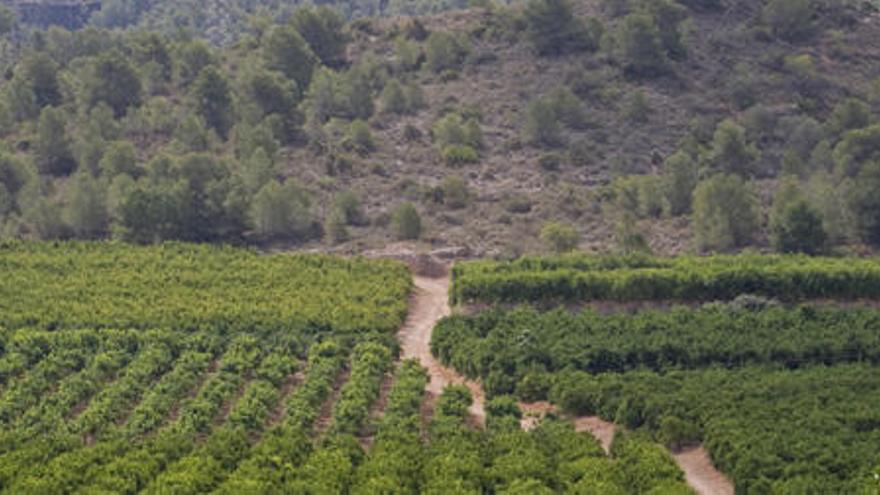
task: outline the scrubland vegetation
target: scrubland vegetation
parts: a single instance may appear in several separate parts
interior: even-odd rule
[[[878,27],[876,5],[845,0],[653,1],[630,0],[493,2],[341,2],[312,7],[285,2],[139,2],[108,0],[82,31],[36,30],[12,21],[5,23],[4,78],[0,85],[0,235],[10,239],[116,238],[139,243],[173,240],[246,243],[325,244],[354,252],[400,239],[466,246],[482,255],[511,256],[544,250],[564,252],[580,247],[605,252],[727,251],[747,247],[814,254],[865,250],[876,244],[877,210],[874,206],[878,81],[871,78]],[[433,16],[384,19],[363,16],[429,14]]]

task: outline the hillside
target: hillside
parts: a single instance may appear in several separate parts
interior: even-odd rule
[[[290,17],[295,9],[302,6],[321,5],[333,7],[349,20],[365,17],[398,16],[403,15],[411,16],[437,13],[467,7],[469,0],[359,0],[351,1],[329,0],[314,2],[307,0],[276,0],[256,2],[244,0],[211,0],[207,1],[179,0],[104,0],[102,9],[93,15],[91,21],[95,26],[112,27],[137,27],[160,31],[171,34],[181,29],[188,30],[219,44],[227,44],[236,40],[250,28],[255,17],[270,22],[278,22]]]
[[[572,16],[565,1],[543,0],[523,7],[476,8],[418,18],[362,19],[349,24],[326,9],[302,11],[281,25],[255,21],[239,41],[219,50],[195,40],[129,31],[52,31],[15,53],[3,87],[2,131],[6,144],[2,234],[11,237],[117,237],[142,243],[166,239],[241,242],[358,252],[413,238],[428,247],[467,247],[474,254],[508,256],[545,250],[642,251],[670,254],[690,250],[728,250],[746,247],[813,252],[848,248],[880,241],[880,210],[871,203],[880,103],[880,18],[871,4],[841,0],[797,1],[577,2]],[[130,90],[114,93],[94,81],[115,78]],[[158,2],[144,15],[170,20]],[[236,9],[209,8],[206,13],[224,11],[240,22]]]

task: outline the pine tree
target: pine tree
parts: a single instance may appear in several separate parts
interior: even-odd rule
[[[225,140],[228,136],[228,132],[232,125],[232,96],[227,79],[213,66],[207,66],[199,75],[195,81],[191,93],[191,97],[197,113],[203,118],[208,127],[214,129],[218,136]]]
[[[67,175],[74,171],[76,164],[71,149],[71,144],[66,131],[66,117],[63,111],[54,107],[46,107],[42,112],[38,123],[37,136],[34,147],[35,162],[41,173],[52,175]]]
[[[76,237],[83,238],[95,238],[103,235],[106,231],[108,220],[105,191],[101,184],[88,172],[79,172],[72,177],[67,191],[67,204],[64,213],[65,222]]]

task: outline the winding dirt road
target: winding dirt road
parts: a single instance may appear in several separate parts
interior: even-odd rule
[[[440,278],[431,278],[414,276],[415,290],[411,300],[408,317],[398,336],[404,359],[418,359],[428,371],[430,379],[427,389],[428,401],[433,402],[442,392],[444,387],[451,384],[465,384],[470,390],[474,399],[470,412],[475,422],[481,425],[485,423],[484,396],[481,386],[476,382],[468,380],[453,370],[443,366],[433,356],[430,349],[431,336],[435,325],[442,318],[452,313],[448,303],[448,295],[450,280],[448,276]]]
[[[687,483],[700,495],[734,495],[735,491],[734,487],[730,480],[715,468],[709,455],[702,446],[698,446],[686,449],[678,453],[673,453],[674,458],[684,473]]]
[[[415,289],[411,299],[408,317],[398,336],[404,359],[418,359],[428,371],[430,379],[426,389],[429,406],[442,392],[444,387],[451,384],[464,384],[469,388],[474,398],[470,412],[477,425],[485,424],[484,395],[480,384],[464,377],[439,363],[432,354],[430,348],[431,335],[436,324],[442,318],[451,314],[451,309],[448,303],[449,277],[434,278],[414,276]],[[706,451],[700,446],[672,454],[685,475],[687,483],[700,495],[734,495],[734,488],[731,482],[714,467]],[[604,449],[608,454],[617,426],[594,416],[574,418],[575,429],[580,432],[589,432],[598,439]],[[548,403],[525,405],[524,410],[529,416],[523,420],[523,426],[526,430],[537,424],[538,418],[555,409]]]

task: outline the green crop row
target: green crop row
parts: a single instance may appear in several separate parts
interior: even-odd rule
[[[562,309],[543,313],[527,307],[505,312],[496,308],[471,316],[453,316],[440,321],[432,336],[432,352],[443,362],[474,378],[481,378],[489,395],[515,393],[527,401],[543,400],[553,381],[552,373],[566,369],[576,369],[592,373],[625,371],[645,368],[659,371],[700,368],[715,365],[730,367],[774,362],[792,368],[812,363],[825,364],[856,362],[880,363],[880,311],[873,309],[846,309],[803,306],[791,310],[778,306],[759,311],[738,308],[729,304],[712,304],[699,309],[675,308],[670,311],[651,311],[629,314],[601,315],[590,310],[575,314]]]
[[[659,440],[672,446],[701,442],[706,446],[717,467],[730,476],[741,493],[862,493],[880,456],[880,375],[875,367],[863,363],[832,366],[810,366],[795,370],[761,367],[676,371],[662,374],[649,371],[592,375],[578,371],[561,371],[550,394],[551,400],[574,414],[596,414],[630,428],[648,431]]]
[[[339,399],[333,406],[331,422],[328,435],[356,435],[364,425],[369,415],[370,407],[379,396],[382,382],[386,374],[390,369],[393,362],[392,350],[382,344],[371,342],[365,342],[357,346],[353,351],[349,380],[342,387]]]
[[[394,487],[408,493],[417,493],[420,485],[422,465],[418,461],[422,456],[423,447],[420,436],[421,431],[420,412],[428,377],[426,372],[417,361],[409,360],[402,363],[395,376],[395,383],[389,394],[387,404],[368,458],[354,471],[351,492],[357,494],[382,493]]]
[[[267,356],[256,371],[255,378],[231,408],[228,419],[222,427],[214,431],[205,443],[172,464],[146,487],[143,493],[152,494],[174,493],[180,495],[206,493],[212,490],[226,478],[248,454],[252,437],[261,432],[269,415],[279,400],[282,380],[276,378],[289,375],[295,369],[296,361],[289,357],[289,350],[283,349]]]
[[[319,414],[320,408],[329,395],[334,381],[343,368],[345,355],[335,342],[327,341],[311,347],[303,381],[285,403],[285,414],[280,423],[267,431],[259,443],[251,448],[235,470],[214,492],[223,494],[258,493],[282,493],[289,482],[295,478],[297,472],[313,451],[313,444],[308,432]]]
[[[405,266],[394,262],[312,256],[264,255],[251,250],[178,244],[138,247],[108,243],[4,243],[0,247],[0,408],[0,493],[202,493],[206,492],[255,493],[254,485],[278,492],[309,476],[333,448],[316,449],[313,426],[350,354],[351,377],[333,408],[330,437],[349,444],[368,418],[382,381],[391,364],[394,333],[405,317],[411,281]],[[301,378],[294,379],[295,363],[307,354],[310,358]],[[289,398],[282,395],[293,385]]]
[[[481,303],[550,303],[604,301],[702,301],[729,300],[745,294],[762,296],[787,301],[828,298],[852,300],[880,298],[880,262],[874,259],[838,258],[812,258],[804,256],[762,256],[745,254],[733,256],[685,257],[664,259],[644,258],[593,258],[585,255],[543,259],[527,259],[511,262],[478,261],[458,264],[453,271],[452,302],[458,304]]]
[[[338,258],[316,255],[262,255],[255,251],[223,247],[176,244],[147,247],[139,247],[110,243],[71,243],[2,243],[0,248],[0,326],[12,329],[30,327],[52,329],[81,328],[170,328],[190,331],[199,328],[210,328],[221,332],[252,331],[259,329],[352,332],[375,331],[390,333],[397,329],[405,316],[411,281],[405,266],[396,262]]]

